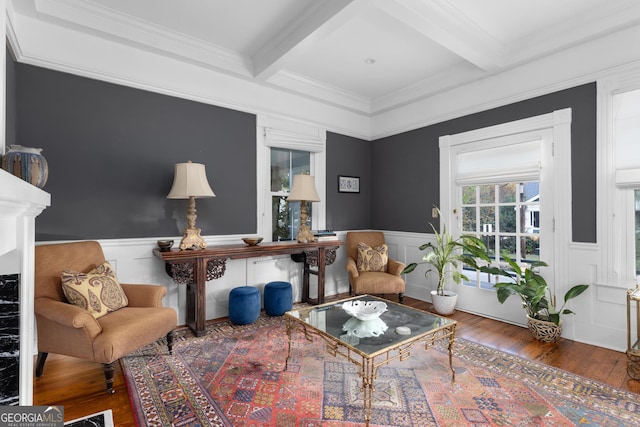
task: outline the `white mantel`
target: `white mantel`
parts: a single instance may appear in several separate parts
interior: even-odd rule
[[[0,169],[0,274],[20,274],[20,345],[19,406],[32,406],[33,398],[33,356],[35,352],[35,321],[33,312],[34,300],[34,257],[35,235],[35,218],[50,204],[51,198],[48,193]]]

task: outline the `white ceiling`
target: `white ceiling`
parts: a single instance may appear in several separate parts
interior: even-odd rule
[[[604,36],[640,23],[640,2],[631,0],[289,0],[13,0],[14,12],[82,32],[86,32],[228,74],[368,115],[384,112],[469,82],[476,81],[536,59]]]

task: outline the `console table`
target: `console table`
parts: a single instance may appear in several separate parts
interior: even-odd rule
[[[290,255],[295,262],[304,262],[302,301],[314,304],[320,304],[324,303],[325,283],[325,267],[335,261],[337,249],[344,244],[339,240],[306,243],[288,242],[275,242],[249,246],[244,244],[211,246],[201,250],[184,250],[172,249],[168,251],[153,250],[154,255],[163,260],[165,264],[167,272],[178,285],[187,285],[186,318],[187,324],[197,337],[205,334],[206,308],[205,300],[206,294],[206,282],[223,276],[226,271],[226,259],[238,259],[268,256]],[[317,299],[309,298],[309,274],[318,275]]]

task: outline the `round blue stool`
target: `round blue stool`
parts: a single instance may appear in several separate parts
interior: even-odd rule
[[[267,283],[264,288],[264,308],[267,315],[274,316],[279,316],[292,309],[293,302],[292,291],[292,285],[288,282],[276,281]]]
[[[241,286],[231,290],[229,294],[229,318],[232,323],[242,325],[254,323],[258,318],[260,314],[261,303],[260,298],[260,292],[256,287],[250,286]]]

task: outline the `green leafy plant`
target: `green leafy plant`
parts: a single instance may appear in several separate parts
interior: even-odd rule
[[[460,264],[467,264],[475,269],[479,269],[476,261],[478,258],[490,262],[485,244],[478,238],[470,235],[463,235],[454,239],[443,224],[442,232],[438,232],[432,223],[429,224],[435,235],[435,243],[430,242],[423,244],[418,248],[422,251],[430,249],[424,256],[422,262],[409,264],[403,269],[403,274],[410,273],[415,270],[418,265],[425,264],[431,265],[433,269],[428,269],[425,273],[425,279],[431,271],[435,271],[438,275],[437,295],[444,295],[444,290],[447,276],[451,276],[454,283],[460,284],[462,280],[469,280],[459,269]]]
[[[501,255],[512,270],[488,266],[481,267],[480,271],[509,278],[509,281],[496,283],[494,286],[497,291],[498,302],[503,303],[512,295],[517,295],[521,298],[522,306],[529,317],[554,323],[559,326],[561,315],[574,313],[565,307],[568,301],[582,294],[589,286],[584,284],[575,285],[565,293],[562,306],[557,310],[556,305],[556,296],[551,292],[545,279],[535,270],[549,265],[542,261],[535,261],[523,267],[512,259],[505,252]]]

